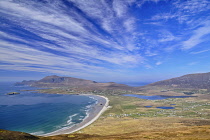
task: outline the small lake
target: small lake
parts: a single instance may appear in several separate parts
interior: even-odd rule
[[[156,108],[163,109],[176,109],[173,107],[161,106],[160,107],[156,107]]]
[[[162,109],[175,109],[175,107],[165,106],[159,106],[161,107],[157,107],[155,108]],[[143,107],[149,108],[153,107],[151,106],[145,106]]]
[[[161,100],[171,98],[182,98],[197,97],[195,96],[167,96],[161,95],[147,96],[143,95],[131,94],[125,94],[122,96],[134,97],[142,99],[151,100]],[[162,109],[175,109],[175,107],[167,106],[159,106],[161,107],[157,107],[155,108]],[[143,106],[146,108],[150,108],[153,106]],[[177,105],[175,104],[169,104],[172,105]]]
[[[151,106],[145,106],[143,107],[149,108],[153,107]]]
[[[139,98],[149,100],[161,100],[171,98],[184,98],[195,97],[197,96],[167,96],[161,95],[147,96],[143,95],[131,94],[125,94],[122,96],[126,96]]]

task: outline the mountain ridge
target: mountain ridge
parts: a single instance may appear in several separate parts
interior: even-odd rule
[[[124,84],[120,84],[113,82],[102,83],[94,81],[76,78],[70,77],[62,77],[55,75],[47,76],[37,81],[31,80],[28,81],[24,80],[22,82],[18,82],[14,85],[28,85],[38,87],[63,87],[78,88],[86,90],[109,90],[109,89],[113,90],[117,89],[124,90],[128,90],[137,91],[143,87],[150,87],[155,86],[160,87],[175,88],[179,88],[202,89],[206,89],[210,90],[210,72],[206,73],[199,73],[189,74],[178,77],[173,78],[152,83],[144,86],[134,87],[129,86]]]
[[[156,82],[152,83],[148,85],[145,86],[165,86],[171,88],[169,87],[174,88],[184,88],[201,89],[210,89],[210,72],[206,72],[208,73],[197,73],[184,75],[182,76],[169,79]]]
[[[95,89],[117,89],[130,90],[134,88],[124,84],[120,84],[113,82],[101,83],[94,81],[82,79],[70,77],[62,77],[55,75],[50,75],[52,76],[47,76],[37,81],[31,81],[33,80],[28,81],[24,80],[25,81],[15,83],[15,85],[28,85],[36,87],[69,87],[74,88],[89,89],[87,90],[92,89],[92,90]]]

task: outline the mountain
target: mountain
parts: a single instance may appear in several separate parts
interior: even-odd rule
[[[62,77],[54,75],[51,76],[48,76],[43,78],[43,79],[36,81],[31,81],[33,80],[27,81],[18,82],[14,85],[28,85],[36,87],[63,87],[78,88],[86,90],[107,90],[111,89],[112,90],[116,89],[125,90],[130,90],[134,88],[123,84],[114,83],[114,82],[103,83],[99,83],[94,81],[82,79],[69,77]]]
[[[16,85],[27,85],[39,87],[58,87],[69,86],[73,86],[90,85],[96,83],[96,82],[88,80],[81,79],[69,77],[61,77],[54,75],[50,76],[48,76],[43,78],[43,79],[36,81],[32,81],[34,80],[27,81],[25,80],[21,82],[17,82]]]
[[[161,86],[176,88],[184,88],[201,89],[210,89],[210,72],[206,73],[204,73],[190,74],[179,77],[166,80],[160,81],[147,85],[148,86]]]
[[[54,75],[45,77],[42,79],[38,81],[31,85],[42,87],[48,86],[52,87],[56,87],[71,86],[87,86],[95,84],[96,82],[88,80],[81,79],[69,77],[61,77]]]
[[[82,79],[70,77],[62,77],[54,75],[50,76],[47,76],[42,79],[37,81],[32,81],[34,80],[18,82],[17,81],[16,85],[28,85],[38,87],[61,87],[76,88],[78,89],[87,91],[88,90],[127,90],[138,91],[142,89],[142,87],[131,87],[127,85],[123,84],[113,83],[115,82],[101,83],[89,80]],[[208,73],[204,73],[190,74],[179,77],[166,80],[160,81],[144,86],[145,87],[149,87],[154,86],[170,88],[181,88],[200,89],[206,89],[210,90],[210,72]]]

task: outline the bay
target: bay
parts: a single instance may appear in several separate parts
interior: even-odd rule
[[[35,93],[31,91],[22,91],[27,90],[37,89],[38,88],[27,86],[14,86],[14,83],[10,82],[1,82],[0,85],[0,129],[4,129],[8,130],[25,132],[37,135],[40,135],[52,132],[61,129],[67,128],[79,123],[83,121],[83,119],[87,116],[87,112],[97,101],[93,98],[87,96],[75,95],[49,94]],[[10,92],[18,92],[21,94],[13,95],[5,95]]]

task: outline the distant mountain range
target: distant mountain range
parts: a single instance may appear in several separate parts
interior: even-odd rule
[[[183,88],[200,89],[210,89],[210,72],[206,73],[204,73],[190,74],[175,78],[170,79],[157,82],[147,85],[148,86],[165,86],[171,88]]]
[[[36,81],[31,81],[33,80],[27,81],[18,82],[14,85],[18,86],[23,85],[28,85],[36,87],[64,87],[77,88],[91,90],[95,90],[93,89],[100,90],[116,89],[127,90],[132,90],[133,88],[127,85],[115,83],[113,82],[103,83],[99,83],[94,81],[81,79],[77,78],[67,77],[62,77],[54,75],[50,76],[48,76],[43,78],[43,79]]]
[[[62,77],[54,75],[50,76],[48,76],[40,80],[36,81],[32,80],[28,81],[17,82],[16,85],[28,85],[38,87],[61,87],[80,88],[86,90],[95,90],[93,89],[100,90],[109,90],[109,89],[113,90],[117,89],[124,90],[137,90],[142,87],[132,87],[124,84],[120,84],[112,82],[104,83],[99,83],[94,81],[81,79],[69,77]],[[201,89],[210,89],[210,72],[208,73],[204,73],[190,74],[179,77],[161,81],[159,81],[145,86],[147,87],[152,86],[174,88],[182,88]]]

